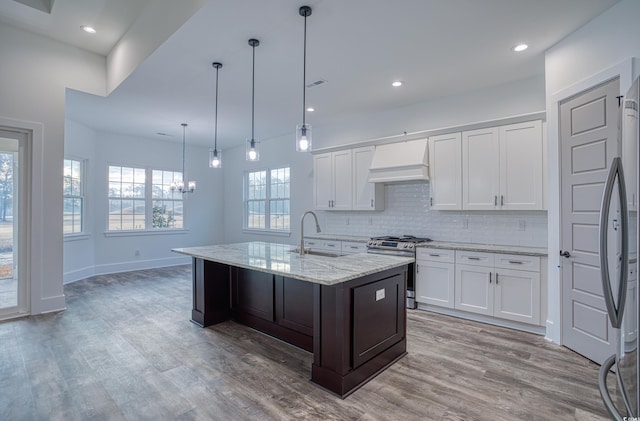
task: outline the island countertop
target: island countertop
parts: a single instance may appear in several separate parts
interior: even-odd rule
[[[300,257],[296,252],[290,252],[296,247],[285,244],[262,242],[246,242],[242,243],[176,248],[171,251],[197,258],[249,269],[293,278],[309,282],[327,285],[334,285],[381,271],[409,264],[414,262],[413,258],[386,255],[361,253],[334,257],[307,255]]]

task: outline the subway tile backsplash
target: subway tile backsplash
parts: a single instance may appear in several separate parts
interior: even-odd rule
[[[429,183],[412,183],[410,184],[389,184],[385,186],[386,210],[379,212],[366,212],[326,211],[318,212],[323,233],[359,236],[398,235],[411,235],[428,237],[434,240],[482,244],[509,245],[535,247],[547,247],[547,211],[432,211],[429,206]]]

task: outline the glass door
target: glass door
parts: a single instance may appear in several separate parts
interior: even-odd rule
[[[27,221],[22,221],[25,212],[20,212],[24,207],[21,192],[21,185],[24,155],[27,135],[23,133],[0,129],[0,319],[27,312],[27,283],[23,271],[19,252],[26,234],[22,228]]]

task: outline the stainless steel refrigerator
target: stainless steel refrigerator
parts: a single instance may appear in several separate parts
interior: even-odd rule
[[[635,80],[628,92],[621,100],[618,125],[619,129],[618,137],[620,156],[613,158],[603,195],[600,219],[600,258],[604,295],[610,322],[614,328],[618,328],[617,352],[605,361],[600,370],[599,377],[599,389],[606,407],[613,419],[622,420],[638,416],[640,397],[638,385],[639,380],[638,329],[639,322],[638,301],[640,297],[636,272],[638,243],[638,143],[640,139],[638,121],[638,103],[640,95],[640,78]],[[611,393],[607,385],[607,375],[613,368],[617,382],[616,393]]]

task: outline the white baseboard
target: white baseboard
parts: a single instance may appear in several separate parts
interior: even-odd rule
[[[60,311],[66,309],[65,296],[66,295],[62,294],[57,296],[47,297],[42,298],[38,304],[37,308],[32,308],[30,314],[41,314]]]
[[[64,284],[69,283],[88,278],[92,276],[141,270],[165,267],[182,265],[191,263],[192,259],[187,256],[180,256],[178,257],[165,258],[128,262],[116,263],[93,266],[70,272],[64,273]]]
[[[519,330],[543,336],[545,335],[545,327],[543,326],[531,325],[524,323],[491,317],[462,311],[458,310],[418,303],[417,306],[418,309],[461,318],[474,321],[491,324],[498,326]]]

